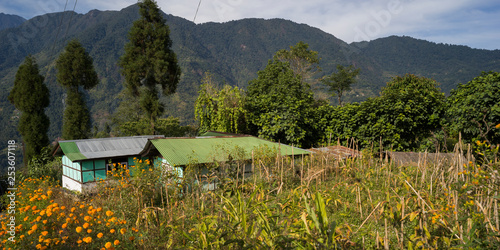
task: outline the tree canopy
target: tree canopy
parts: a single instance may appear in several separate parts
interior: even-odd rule
[[[56,64],[57,72],[57,80],[61,85],[67,89],[67,96],[65,102],[65,109],[63,117],[62,137],[67,140],[82,139],[89,138],[91,129],[91,121],[90,114],[84,99],[81,89],[90,89],[96,86],[99,81],[93,65],[93,60],[82,46],[77,40],[72,40],[67,45],[64,52],[59,57]]]
[[[49,144],[47,133],[50,123],[49,119],[45,113],[45,109],[49,104],[49,91],[47,87],[44,83],[44,77],[39,72],[38,66],[34,57],[30,55],[26,57],[24,63],[20,65],[16,74],[13,88],[8,97],[9,101],[19,110],[21,111],[21,115],[19,121],[18,129],[21,134],[25,147],[24,162],[28,161],[41,152],[42,148]]]
[[[129,41],[125,46],[125,53],[120,59],[119,64],[122,69],[122,74],[125,78],[125,85],[129,92],[136,96],[140,96],[140,101],[141,107],[150,121],[151,127],[151,132],[154,132],[154,124],[156,119],[164,113],[164,105],[160,102],[158,94],[157,86],[161,87],[163,95],[169,95],[175,92],[180,78],[181,72],[180,68],[177,63],[177,59],[176,55],[171,48],[172,44],[170,37],[170,31],[156,3],[151,0],[144,0],[139,3],[141,18],[133,23],[128,35]]]
[[[60,84],[68,89],[68,91],[78,91],[80,87],[82,87],[87,90],[95,87],[98,83],[98,77],[93,65],[93,60],[80,43],[76,40],[71,40],[67,45],[64,52],[59,57],[56,64],[57,72],[57,80]]]
[[[329,86],[329,90],[332,96],[337,96],[338,100],[339,106],[342,106],[342,97],[345,92],[351,90],[351,85],[356,82],[356,77],[359,73],[361,69],[356,69],[351,65],[347,67],[343,66],[339,64],[335,67],[337,67],[337,71],[326,77],[322,79],[322,83]]]
[[[447,116],[450,120],[450,127],[455,135],[462,132],[462,137],[470,142],[478,140],[486,140],[493,144],[500,144],[500,129],[495,126],[500,123],[500,73],[496,72],[484,72],[466,84],[460,84],[456,90],[452,90],[450,96],[447,101],[448,108],[447,112]]]
[[[310,146],[313,142],[314,131],[313,126],[314,109],[313,108],[314,101],[313,94],[309,86],[302,83],[300,75],[295,75],[289,63],[274,60],[270,60],[265,69],[258,72],[258,77],[250,82],[248,87],[246,107],[247,107],[250,126],[253,134],[257,134],[262,137],[268,139],[298,146]]]
[[[290,50],[281,49],[274,54],[273,60],[277,61],[288,62],[290,68],[294,73],[296,75],[301,75],[301,80],[310,84],[314,83],[315,79],[313,78],[315,74],[322,70],[319,66],[319,61],[318,52],[316,51],[309,50],[309,45],[301,41],[294,46],[290,46]]]
[[[206,73],[202,81],[203,83],[200,87],[199,95],[195,104],[195,116],[199,123],[199,129],[201,132],[210,130],[214,130],[222,132],[237,133],[244,133],[247,129],[246,121],[245,102],[245,93],[237,87],[233,87],[226,85],[221,89],[218,88],[211,74]]]

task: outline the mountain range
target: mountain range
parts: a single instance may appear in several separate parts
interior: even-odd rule
[[[323,70],[317,77],[332,73],[337,64],[352,65],[361,69],[355,88],[345,96],[347,101],[362,101],[377,94],[391,77],[410,73],[432,78],[439,82],[443,92],[448,93],[460,83],[465,83],[484,71],[500,71],[500,50],[481,50],[463,46],[434,43],[409,37],[392,36],[367,42],[347,43],[317,28],[281,19],[245,19],[222,23],[209,23],[197,24],[176,16],[164,14],[171,31],[170,36],[182,70],[182,75],[176,94],[161,99],[166,103],[166,115],[180,117],[182,124],[194,124],[194,102],[204,72],[211,72],[219,83],[246,88],[249,81],[257,76],[257,71],[262,70],[277,50],[287,49],[301,41],[309,44],[309,49],[319,52],[320,65]],[[123,80],[117,63],[128,40],[127,35],[133,21],[139,18],[138,5],[133,5],[118,11],[105,11],[93,10],[83,15],[71,11],[41,15],[28,20],[12,15],[0,14],[0,117],[1,141],[20,138],[16,128],[19,114],[7,100],[17,69],[28,54],[34,55],[51,93],[51,103],[46,112],[51,120],[49,138],[54,139],[60,136],[65,93],[55,80],[55,61],[69,40],[78,39],[94,59],[94,64],[101,83],[85,96],[92,115],[94,125],[100,128],[108,121],[119,103],[118,94],[122,89]],[[318,98],[328,98],[328,93],[317,83],[313,88]]]

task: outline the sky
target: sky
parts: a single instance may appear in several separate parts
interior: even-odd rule
[[[215,22],[225,22],[247,18],[281,18],[318,28],[348,43],[360,41],[368,41],[393,35],[413,37],[439,43],[463,45],[480,49],[500,49],[500,1],[496,0],[273,0],[160,0],[156,0],[159,6],[165,13],[185,18],[196,23]],[[18,15],[28,19],[41,14],[71,10],[84,14],[93,9],[104,10],[119,10],[138,2],[134,0],[28,0],[6,1],[1,0],[0,5],[0,12]]]

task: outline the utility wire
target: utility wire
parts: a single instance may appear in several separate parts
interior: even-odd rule
[[[62,27],[62,22],[64,18],[64,13],[65,13],[68,2],[68,0],[66,0],[66,5],[65,3],[64,9],[62,13],[61,18],[59,25],[59,28],[58,26],[56,35],[52,48],[52,52],[54,51],[55,45],[57,41],[60,30]]]
[[[73,10],[71,13],[70,19],[68,23],[68,24],[64,37],[66,37],[71,23],[73,15],[75,12],[75,10],[78,0],[75,0],[75,2]]]
[[[199,9],[201,4],[202,0],[200,0],[196,10],[195,15],[193,19],[193,23],[194,23]]]

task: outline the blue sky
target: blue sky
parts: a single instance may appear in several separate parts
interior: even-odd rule
[[[349,43],[354,41],[371,40],[392,35],[404,35],[440,43],[466,45],[473,48],[488,49],[500,49],[500,1],[496,0],[318,0],[265,0],[202,0],[195,22],[199,23],[210,22],[224,22],[246,18],[282,18],[316,27]],[[1,1],[0,6],[0,12],[19,15],[28,19],[41,14],[64,11],[65,5],[67,10],[72,10],[76,3],[75,11],[79,13],[87,13],[90,9],[107,10],[119,10],[137,2],[136,0],[68,0],[66,6],[66,0],[18,0],[16,1]],[[199,0],[157,0],[159,6],[164,12],[190,20],[194,19]]]

